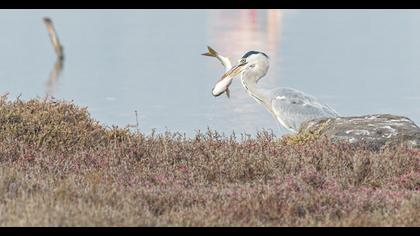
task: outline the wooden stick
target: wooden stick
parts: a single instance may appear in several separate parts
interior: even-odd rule
[[[53,23],[51,19],[47,17],[46,16],[43,20],[46,26],[52,43],[55,50],[56,54],[59,59],[60,60],[64,60],[64,57],[63,48],[59,41],[58,36],[53,25]]]

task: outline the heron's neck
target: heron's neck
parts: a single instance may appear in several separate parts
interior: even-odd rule
[[[247,93],[259,103],[264,105],[268,110],[270,106],[270,103],[269,98],[264,90],[257,87],[257,84],[255,76],[251,75],[243,74],[241,77],[241,82]]]

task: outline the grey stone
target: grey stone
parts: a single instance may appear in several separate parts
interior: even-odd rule
[[[335,142],[341,141],[353,144],[365,143],[366,144],[374,149],[378,149],[384,145],[389,144],[405,144],[411,148],[420,149],[420,128],[412,121],[406,117],[387,114],[376,114],[372,115],[349,117],[328,118],[313,120],[302,123],[299,134],[309,132],[313,133],[316,132]]]

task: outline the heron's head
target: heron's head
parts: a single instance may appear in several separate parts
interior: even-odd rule
[[[222,78],[228,77],[234,77],[241,73],[245,74],[251,78],[254,78],[256,82],[266,74],[268,70],[269,66],[269,58],[265,53],[256,51],[249,51],[239,60],[238,64],[233,67],[222,76]]]

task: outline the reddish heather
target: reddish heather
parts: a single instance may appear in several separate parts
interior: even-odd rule
[[[9,101],[2,97],[0,104],[0,226],[420,226],[420,152],[401,146],[389,146],[375,152],[364,146],[354,147],[344,144],[332,144],[322,138],[300,142],[294,137],[278,138],[266,132],[259,133],[255,139],[247,136],[224,136],[212,131],[197,134],[193,139],[177,133],[152,134],[147,137],[139,132],[126,129],[104,127],[90,118],[86,110],[69,103],[60,101]]]

